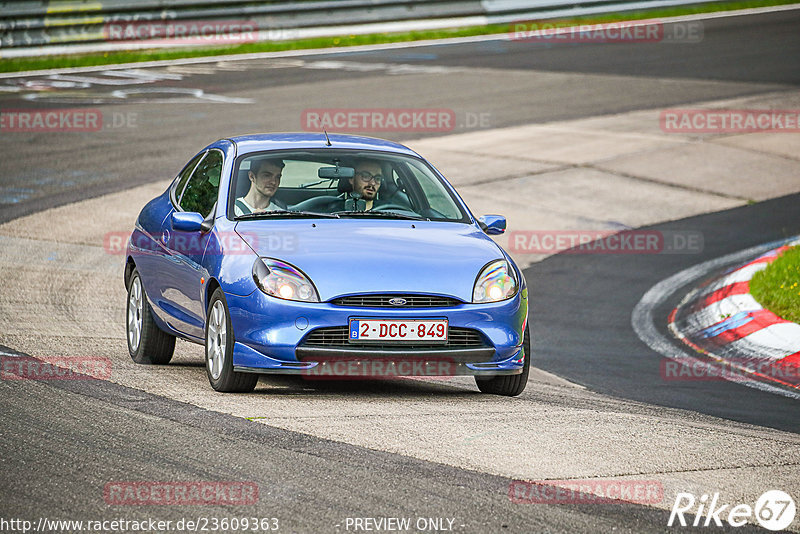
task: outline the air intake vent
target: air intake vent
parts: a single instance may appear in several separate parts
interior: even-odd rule
[[[409,295],[387,294],[366,294],[364,295],[355,295],[334,299],[331,303],[338,306],[380,308],[431,308],[452,307],[463,303],[454,298],[431,295]]]

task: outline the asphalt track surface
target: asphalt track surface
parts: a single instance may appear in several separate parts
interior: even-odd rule
[[[502,42],[493,41],[470,46],[457,45],[416,48],[412,51],[388,50],[381,53],[360,53],[349,55],[373,61],[434,62],[440,65],[547,71],[555,72],[668,78],[690,80],[788,84],[800,84],[800,39],[797,34],[800,17],[796,10],[788,12],[704,20],[702,41],[697,43],[683,42],[676,38],[675,42],[642,42],[633,46],[623,43],[594,44],[585,42],[570,44],[525,41],[524,38]],[[610,94],[601,94],[593,104],[602,103],[598,113],[607,113],[619,106],[621,110],[637,109],[643,103],[632,89],[629,99],[606,99]],[[672,91],[670,87],[654,95],[652,100],[645,102],[648,106],[685,98],[688,93]],[[551,109],[557,119],[574,117],[575,105]]]
[[[797,414],[797,401],[725,381],[678,382],[665,381],[660,367],[662,362],[637,336],[631,326],[631,311],[645,292],[658,282],[688,267],[750,247],[800,234],[798,215],[799,195],[791,195],[753,205],[654,226],[645,230],[700,232],[706,237],[701,254],[650,255],[560,254],[533,265],[526,272],[526,280],[535,281],[532,289],[538,312],[534,315],[532,338],[539,367],[603,393],[660,405],[691,410],[723,418],[800,433],[800,418]],[[692,287],[672,294],[655,313],[655,323],[665,337],[672,338],[666,327],[669,313]]]
[[[55,135],[14,134],[0,137],[3,159],[3,188],[0,192],[0,222],[51,207],[173,176],[200,146],[235,133],[302,130],[301,113],[306,108],[446,108],[455,110],[459,123],[455,131],[466,131],[467,114],[486,114],[491,128],[596,116],[783,90],[800,85],[800,9],[776,13],[705,20],[703,40],[698,43],[582,43],[559,45],[506,41],[498,41],[304,57],[305,62],[337,60],[349,64],[324,68],[275,68],[275,62],[245,62],[240,70],[193,68],[198,73],[146,85],[144,92],[166,87],[189,90],[201,88],[207,93],[253,99],[251,105],[174,102],[170,106],[150,101],[177,95],[140,92],[121,99],[107,96],[118,86],[97,85],[57,89],[48,86],[33,95],[37,100],[22,100],[17,93],[2,89],[24,86],[23,94],[38,83],[52,82],[45,76],[0,80],[0,106],[5,109],[92,106],[107,112],[106,124],[130,112],[136,115],[136,127],[105,128],[102,135],[73,132]],[[407,75],[393,75],[391,68],[400,65],[430,70]],[[384,137],[399,140],[422,137],[419,133],[385,133]],[[386,63],[385,71],[366,70],[360,65]],[[322,93],[319,85],[338,81]]]
[[[2,419],[3,427],[3,484],[0,495],[6,517],[103,519],[156,517],[162,520],[203,517],[277,517],[281,532],[344,532],[346,517],[446,517],[456,519],[455,532],[496,532],[595,531],[660,532],[667,521],[668,512],[629,504],[543,505],[519,506],[508,499],[508,479],[320,439],[204,410],[111,383],[66,381],[56,387],[4,382]],[[259,487],[259,505],[242,507],[216,506],[158,506],[156,511],[106,505],[101,497],[104,484],[117,480],[229,480],[255,482]]]
[[[342,93],[318,96],[321,101],[283,106],[280,101],[259,101],[256,114],[251,106],[178,104],[155,112],[147,101],[104,107],[139,113],[139,129],[89,137],[82,134],[1,136],[4,154],[0,184],[13,188],[56,172],[64,179],[38,183],[36,194],[3,205],[0,221],[171,176],[199,146],[235,130],[295,130],[302,107],[330,107],[369,103],[373,107],[447,107],[491,113],[493,127],[598,115],[764,92],[800,85],[800,10],[775,14],[707,21],[704,41],[691,45],[614,44],[546,47],[521,43],[483,43],[358,54],[357,61],[417,63],[465,70],[447,74],[376,78],[353,71],[275,69],[199,74],[169,85],[202,86],[208,93],[248,95],[271,89],[270,96],[312,94],[315,82],[341,80]],[[458,517],[458,529],[468,532],[610,531],[663,532],[668,512],[635,505],[517,506],[507,499],[508,479],[308,436],[209,411],[111,383],[78,381],[55,383],[1,381],[2,514],[17,517],[131,518],[148,514],[107,506],[97,495],[108,480],[249,480],[259,483],[262,504],[245,515],[281,518],[284,532],[341,531],[344,516],[407,516]],[[800,233],[797,195],[742,208],[678,221],[657,228],[702,231],[707,238],[701,255],[647,256],[559,255],[526,270],[534,297],[533,335],[536,365],[601,393],[794,432],[800,428],[795,401],[723,382],[687,383],[679,387],[660,382],[656,356],[634,335],[629,322],[632,308],[649,287],[685,267],[763,242]],[[170,508],[157,511],[160,518],[242,515],[223,507],[196,509]],[[8,93],[0,98],[2,108],[33,106]],[[523,75],[530,69],[551,73],[530,78]],[[671,300],[657,316],[665,323]],[[480,68],[493,68],[494,77],[479,75]],[[43,106],[64,105],[55,99]]]

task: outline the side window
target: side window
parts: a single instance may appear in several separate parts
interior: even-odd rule
[[[199,212],[204,218],[208,216],[217,200],[219,185],[223,162],[222,153],[212,149],[199,164],[189,180],[179,202],[180,207],[186,212]]]
[[[205,152],[203,152],[194,157],[185,167],[181,172],[177,183],[174,190],[174,197],[177,203],[183,192],[187,182],[193,171],[199,162],[205,154]]]

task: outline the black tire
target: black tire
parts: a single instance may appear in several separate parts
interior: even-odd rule
[[[531,346],[529,330],[526,328],[523,341],[524,361],[522,373],[514,375],[505,375],[490,377],[475,377],[477,387],[483,393],[507,396],[517,396],[523,392],[527,384],[529,374],[531,355]]]
[[[175,346],[175,337],[162,331],[156,324],[152,316],[152,311],[146,296],[138,270],[134,269],[129,279],[126,312],[126,337],[130,356],[135,363],[146,364],[164,365],[169,363],[173,355]],[[138,327],[138,335],[135,331]]]
[[[234,337],[228,307],[221,289],[217,288],[212,295],[207,310],[205,332],[205,357],[207,376],[213,389],[220,392],[248,392],[254,389],[258,381],[259,374],[234,372],[232,360],[233,355]]]

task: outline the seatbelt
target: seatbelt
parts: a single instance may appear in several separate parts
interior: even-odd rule
[[[243,214],[246,214],[251,213],[251,210],[245,205],[241,199],[237,199],[235,202],[235,206],[239,207]]]

